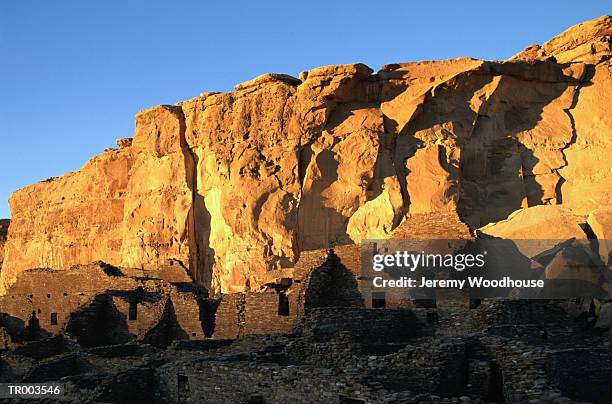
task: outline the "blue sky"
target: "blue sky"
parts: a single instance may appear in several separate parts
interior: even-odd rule
[[[196,96],[203,91],[228,91],[236,84],[266,72],[293,74],[321,65],[362,62],[375,69],[387,63],[468,56],[485,59],[505,59],[533,43],[542,43],[574,24],[612,12],[609,2],[585,1],[578,6],[575,1],[544,2],[536,1],[370,1],[310,0],[301,2],[283,1],[62,1],[7,1],[0,2],[0,217],[10,217],[7,200],[13,191],[32,183],[78,169],[91,157],[114,145],[115,138],[132,136],[136,111],[160,104],[170,104]]]

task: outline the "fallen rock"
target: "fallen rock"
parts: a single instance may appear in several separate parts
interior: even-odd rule
[[[596,328],[605,329],[612,327],[612,303],[607,303],[602,306],[599,312],[596,324],[595,325]]]
[[[597,285],[601,283],[603,279],[601,269],[601,263],[596,255],[590,250],[586,244],[575,241],[570,245],[561,249],[545,268],[545,275],[546,279],[571,280],[582,281]]]
[[[603,262],[607,264],[612,264],[612,206],[606,206],[595,210],[589,214],[587,222],[595,234],[597,238],[598,247],[600,256]]]
[[[574,298],[578,296],[603,298],[607,300],[611,297],[604,288],[605,277],[604,273],[607,269],[602,264],[597,254],[592,251],[588,243],[575,240],[559,250],[545,268],[544,272],[545,286],[537,297],[547,299],[555,299]]]
[[[553,248],[564,241],[572,239],[587,239],[586,235],[579,225],[574,215],[569,209],[556,205],[542,205],[518,210],[514,212],[506,219],[496,223],[492,223],[477,230],[477,235],[484,237],[490,237],[506,239],[514,241],[521,252],[527,257],[532,258],[544,252]]]

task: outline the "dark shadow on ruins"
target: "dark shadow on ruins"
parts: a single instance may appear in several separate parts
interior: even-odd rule
[[[69,318],[65,328],[65,332],[76,339],[79,344],[84,347],[91,347],[126,343],[132,339],[128,329],[128,325],[125,315],[118,310],[114,303],[110,294],[106,293],[97,294],[90,304],[81,307],[72,313]]]
[[[165,303],[162,315],[156,325],[144,335],[142,342],[161,348],[166,348],[175,340],[188,340],[189,338],[188,334],[182,329],[177,320],[172,300],[168,298]]]
[[[312,308],[325,307],[364,307],[363,297],[358,289],[357,282],[355,275],[344,266],[332,249],[322,265],[312,271],[307,288],[304,295],[304,306],[305,312]]]

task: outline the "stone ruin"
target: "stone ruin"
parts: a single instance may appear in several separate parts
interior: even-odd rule
[[[22,272],[18,282],[7,295],[0,297],[0,306],[3,311],[0,323],[12,342],[16,343],[63,334],[71,335],[80,345],[89,347],[124,343],[135,340],[162,346],[177,338],[203,339],[204,333],[200,318],[201,295],[206,296],[206,292],[191,282],[183,282],[179,279],[164,280],[163,270],[156,273],[137,271],[128,272],[100,262],[92,265],[72,268],[58,275],[56,271],[45,269],[36,269]]]
[[[17,283],[0,300],[2,311],[0,329],[10,337],[4,347],[11,347],[11,341],[17,343],[63,334],[74,338],[78,344],[89,347],[119,344],[135,341],[164,347],[174,340],[234,339],[251,334],[269,334],[290,332],[308,309],[319,307],[371,307],[371,302],[366,302],[358,290],[359,262],[359,247],[346,245],[335,250],[320,250],[304,254],[292,278],[279,278],[272,281],[259,292],[248,292],[209,297],[206,290],[192,281],[182,268],[183,276],[177,276],[177,270],[170,265],[157,271],[118,268],[102,262],[61,271],[34,269],[20,273]]]
[[[315,251],[304,254],[292,278],[278,278],[259,291],[210,297],[205,289],[190,281],[184,269],[181,277],[171,265],[155,271],[119,268],[101,262],[64,271],[37,269],[22,272],[9,294],[0,298],[3,313],[0,317],[0,381],[44,382],[59,381],[66,385],[66,400],[73,402],[161,402],[270,403],[295,402],[375,403],[390,402],[409,403],[500,402],[519,403],[531,401],[557,403],[585,402],[605,403],[612,393],[607,379],[612,375],[612,329],[596,325],[612,304],[588,298],[562,301],[512,301],[484,300],[475,302],[442,293],[430,304],[390,301],[361,294],[358,246],[342,246],[335,249]]]

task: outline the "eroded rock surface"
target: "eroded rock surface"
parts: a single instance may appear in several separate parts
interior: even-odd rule
[[[12,284],[20,271],[32,268],[67,269],[74,265],[90,263],[102,259],[111,264],[149,269],[158,267],[169,260],[175,260],[189,267],[190,250],[193,222],[191,218],[192,194],[190,189],[193,164],[184,139],[184,121],[181,108],[162,106],[139,113],[136,118],[137,127],[133,143],[117,150],[111,149],[92,159],[80,170],[57,178],[51,178],[16,192],[10,199],[12,222],[5,248],[5,259],[0,276],[3,285]]]
[[[591,212],[588,218],[588,223],[591,229],[594,233],[598,241],[598,246],[599,254],[603,262],[607,264],[612,264],[612,206],[607,206],[594,210],[596,211]]]
[[[1,221],[0,219],[0,268],[1,266],[3,261],[4,255],[4,244],[5,244],[8,231],[9,223],[10,225],[10,220],[6,219],[2,219]]]
[[[597,63],[604,57],[612,55],[612,17],[607,15],[575,25],[549,41],[542,45],[532,45],[513,57],[513,59],[543,59],[553,57],[561,63],[580,61],[584,62]]]
[[[439,231],[417,231],[419,220],[437,214],[452,221],[444,235],[462,238],[471,230],[506,219],[512,212],[544,204],[547,212],[559,205],[584,218],[598,207],[612,204],[610,153],[612,149],[610,38],[612,18],[604,17],[573,27],[542,46],[528,49],[505,63],[471,59],[389,64],[376,73],[363,64],[320,67],[301,74],[300,78],[270,73],[239,85],[231,93],[208,93],[173,106],[160,106],[137,114],[134,139],[119,139],[117,150],[110,150],[92,159],[81,170],[24,188],[11,197],[12,222],[0,278],[0,294],[24,269],[41,267],[63,269],[101,259],[113,265],[149,270],[170,262],[189,269],[192,277],[217,293],[260,289],[274,272],[291,271],[305,251],[356,243],[368,238],[389,238],[400,225],[406,233],[432,238]],[[533,225],[543,238],[556,238],[554,222]]]

